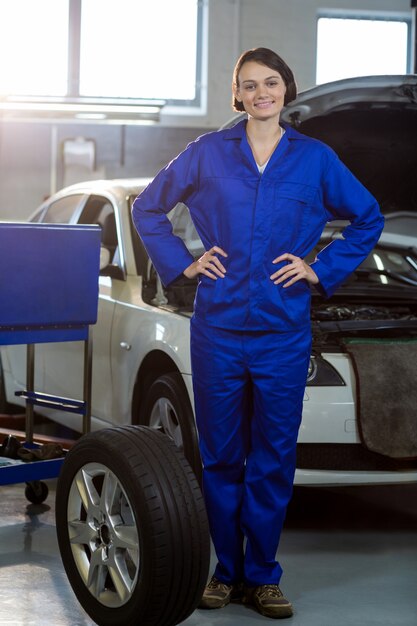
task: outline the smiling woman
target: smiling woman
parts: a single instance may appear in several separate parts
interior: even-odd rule
[[[43,96],[48,95],[65,96],[67,89],[68,37],[68,0],[39,0],[35,3],[31,0],[13,0],[0,2],[0,57],[3,61],[0,65],[0,95],[29,95]]]

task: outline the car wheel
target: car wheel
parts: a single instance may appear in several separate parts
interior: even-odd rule
[[[193,411],[181,375],[177,373],[169,373],[159,377],[150,385],[142,404],[139,417],[139,423],[150,427],[166,434],[183,453],[190,464],[200,483],[201,480],[201,461],[198,444],[198,440]]]
[[[167,437],[146,427],[131,426],[101,430],[83,436],[68,453],[62,467],[57,486],[56,503],[56,526],[61,557],[70,583],[82,607],[99,626],[173,626],[185,620],[194,610],[200,600],[208,574],[210,548],[207,518],[200,489],[191,469],[181,453]]]

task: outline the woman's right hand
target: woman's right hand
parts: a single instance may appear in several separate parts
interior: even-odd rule
[[[210,250],[206,251],[199,259],[195,261],[182,272],[186,277],[191,279],[196,277],[199,274],[203,274],[216,281],[218,277],[224,278],[226,270],[220,260],[216,255],[222,256],[226,258],[228,256],[226,252],[217,246],[213,246]]]

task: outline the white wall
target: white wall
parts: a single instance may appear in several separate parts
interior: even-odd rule
[[[80,136],[95,139],[97,148],[96,154],[97,168],[92,177],[113,177],[150,176],[183,149],[187,143],[207,130],[217,128],[233,116],[231,105],[231,81],[234,64],[241,52],[252,47],[263,46],[270,47],[283,56],[295,73],[299,89],[304,89],[313,85],[315,80],[316,32],[317,9],[323,8],[355,9],[406,12],[411,14],[410,0],[313,0],[208,0],[207,53],[207,75],[203,83],[207,93],[207,110],[204,114],[175,116],[164,113],[161,124],[151,127],[86,124],[60,124],[55,128],[52,122],[33,123],[3,122],[0,118],[0,219],[25,219],[44,198],[52,192],[55,185],[58,189],[66,182],[63,173],[62,146],[65,139]],[[180,6],[182,0],[171,0]]]
[[[203,115],[182,117],[163,114],[162,125],[197,126],[216,128],[231,117],[231,81],[234,64],[241,52],[250,48],[261,46],[268,47],[276,51],[286,60],[294,72],[299,91],[315,85],[316,37],[316,27],[317,13],[319,9],[355,9],[365,11],[379,11],[412,14],[410,0],[208,0],[208,49],[207,80],[205,84],[207,88],[207,112]]]

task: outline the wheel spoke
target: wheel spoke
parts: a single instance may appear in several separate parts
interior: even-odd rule
[[[124,602],[128,599],[132,589],[132,578],[129,574],[124,559],[120,555],[116,556],[115,552],[112,548],[108,566],[109,568],[109,573],[117,593],[121,601]]]
[[[106,560],[105,555],[106,549],[99,548],[91,556],[90,565],[88,573],[87,586],[94,597],[99,598],[105,589],[105,585],[108,569],[107,564],[102,562]]]
[[[120,503],[120,495],[121,493],[119,483],[115,475],[109,471],[105,472],[100,499],[100,509],[104,515],[111,515],[114,507],[119,511]]]
[[[77,475],[75,481],[82,504],[86,512],[88,517],[92,517],[98,513],[99,507],[100,497],[92,480],[91,473],[81,470]]]
[[[173,421],[172,416],[168,411],[166,418],[166,426],[165,431],[172,439],[177,447],[182,448],[183,446],[183,442],[181,429],[178,424]]]
[[[75,544],[80,544],[89,545],[97,537],[97,533],[96,529],[90,527],[90,525],[85,522],[77,520],[73,521],[69,520],[68,525],[70,543]]]
[[[151,427],[160,429],[173,440],[177,447],[182,448],[183,444],[181,429],[178,423],[178,419],[174,408],[171,402],[166,398],[163,397],[158,399],[154,406],[151,417],[150,424]]]
[[[138,535],[136,526],[131,526],[121,525],[114,527],[114,545],[118,548],[123,549],[127,549],[133,552],[138,552]]]

